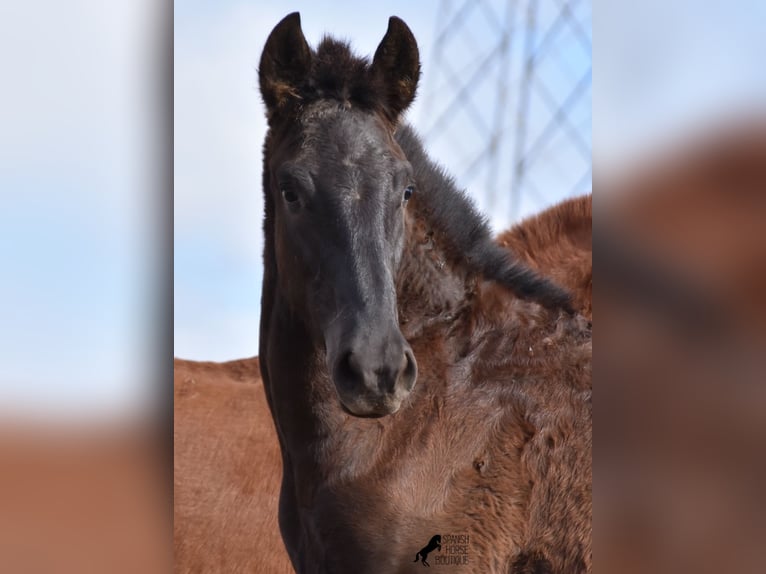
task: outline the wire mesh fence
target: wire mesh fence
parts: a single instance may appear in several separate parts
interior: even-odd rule
[[[589,1],[539,0],[441,0],[437,16],[435,39],[430,60],[424,67],[424,104],[419,123],[427,144],[437,158],[449,158],[449,169],[477,200],[497,229],[567,197],[590,191],[592,183],[591,91],[592,57],[591,5]]]

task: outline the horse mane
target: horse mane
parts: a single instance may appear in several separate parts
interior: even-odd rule
[[[298,82],[296,87],[287,88],[302,107],[320,100],[335,100],[344,105],[380,113],[392,123],[398,114],[388,104],[389,90],[380,76],[373,73],[370,58],[355,56],[349,43],[329,36],[324,36],[316,49],[311,50],[311,65],[310,72]]]
[[[497,243],[511,252],[522,261],[539,273],[549,278],[570,291],[572,295],[575,309],[589,319],[592,318],[592,195],[589,194],[565,200],[536,215],[528,218],[502,233],[497,239]]]
[[[470,271],[500,284],[521,298],[535,301],[550,309],[563,309],[572,314],[571,295],[566,291],[549,280],[542,277],[493,240],[493,236],[487,220],[477,209],[466,193],[458,188],[453,177],[427,156],[423,144],[413,128],[405,124],[397,130],[395,137],[413,167],[417,188],[414,198],[414,207],[429,223],[447,250],[447,254],[451,259],[462,262]]]

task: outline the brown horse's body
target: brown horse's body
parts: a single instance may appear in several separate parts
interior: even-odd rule
[[[572,293],[574,307],[588,318],[592,318],[592,195],[587,195],[564,201],[514,226],[499,236],[498,241],[502,246],[509,249],[524,262],[534,269],[565,287]]]
[[[602,261],[599,329],[606,332],[598,368],[610,378],[599,397],[599,450],[595,457],[599,497],[599,562],[604,572],[762,572],[766,531],[761,504],[766,473],[759,454],[766,449],[764,374],[766,370],[766,240],[766,117],[699,133],[681,149],[663,150],[662,156],[609,183],[610,193],[599,200],[603,216],[595,240]]]
[[[607,344],[605,369],[612,375],[603,393],[605,438],[599,456],[606,543],[599,556],[607,571],[697,571],[750,571],[762,549],[758,505],[761,472],[752,454],[763,450],[761,379],[746,387],[748,346],[762,342],[766,315],[763,300],[765,244],[761,239],[766,203],[766,128],[756,140],[717,141],[715,149],[660,171],[656,165],[647,166],[639,180],[621,196],[603,224],[613,228],[602,247],[628,244],[616,254],[632,270],[604,268]],[[556,448],[568,444],[584,450],[589,432],[575,433],[567,421],[580,421],[574,382],[585,380],[573,368],[554,385],[506,383],[487,377],[568,363],[563,354],[579,352],[570,334],[561,336],[551,352],[538,353],[536,328],[549,329],[552,319],[534,305],[508,300],[489,283],[479,283],[481,303],[473,297],[450,334],[437,327],[452,321],[445,311],[432,317],[432,327],[409,326],[422,373],[410,406],[392,418],[369,420],[342,418],[334,440],[350,456],[337,464],[346,473],[317,488],[326,507],[339,506],[343,524],[351,521],[359,535],[343,550],[333,546],[333,555],[362,554],[357,572],[426,572],[413,559],[436,532],[455,535],[452,520],[470,529],[469,566],[446,568],[435,560],[445,555],[447,542],[427,555],[430,565],[457,572],[492,572],[494,559],[498,572],[569,572],[577,569],[558,566],[585,535],[586,527],[575,528],[561,545],[562,529],[540,527],[577,509],[566,509],[567,480],[548,486],[550,516],[531,521],[532,492],[561,472],[575,484],[569,501],[589,501],[590,462],[562,461]],[[279,572],[288,566],[270,566],[268,551],[282,551],[273,517],[280,465],[264,401],[246,399],[242,410],[236,406],[259,383],[254,359],[222,365],[176,361],[176,555],[179,572],[233,571]],[[554,242],[528,240],[540,234],[529,227],[547,220],[542,214],[509,231],[500,239],[533,267],[556,269],[569,260]],[[726,320],[715,332],[704,332],[668,299],[676,289],[688,300],[710,303],[698,312],[699,317],[722,306]],[[563,551],[546,571],[534,550],[515,557],[516,570],[502,569],[502,557],[536,539]],[[421,249],[436,262],[422,272],[423,295],[443,259],[421,232]],[[670,290],[651,293],[634,278],[659,273]],[[550,444],[542,430],[559,428],[560,441],[552,432],[553,457],[544,456]],[[247,505],[231,493],[244,492],[243,484],[251,484]],[[356,451],[367,452],[370,467],[360,468]],[[557,275],[579,298],[576,283]],[[497,316],[504,309],[518,312],[518,318]],[[254,443],[251,451],[235,446],[241,441]],[[666,525],[660,538],[651,524]],[[244,380],[234,383],[236,364]],[[314,528],[331,527],[333,523],[317,521]],[[507,489],[515,480],[520,496]],[[736,362],[721,360],[736,351]],[[252,542],[269,539],[273,547]],[[239,466],[244,472],[221,472]],[[527,419],[537,426],[519,427]],[[572,465],[588,471],[571,473]],[[470,377],[487,380],[477,386]],[[445,374],[432,383],[432,373]]]
[[[521,572],[583,572],[590,569],[591,463],[591,341],[579,321],[554,316],[539,307],[510,297],[501,289],[472,277],[461,277],[459,268],[445,281],[450,291],[432,279],[442,273],[437,264],[439,250],[428,246],[426,228],[412,245],[419,258],[399,280],[407,286],[399,305],[405,333],[419,362],[419,382],[406,409],[381,420],[354,419],[335,408],[320,356],[314,355],[309,363],[279,365],[291,374],[270,388],[279,421],[288,407],[308,424],[319,424],[311,418],[314,408],[326,415],[319,429],[307,429],[306,456],[319,452],[325,459],[290,462],[282,495],[309,503],[295,515],[282,516],[283,530],[299,572],[413,572],[412,556],[432,532],[470,535],[470,571],[494,573]],[[297,392],[301,386],[313,390],[309,395]]]
[[[174,440],[175,452],[174,475],[174,531],[175,571],[179,573],[239,572],[267,574],[287,574],[293,572],[278,531],[277,506],[281,468],[278,443],[265,400],[257,358],[223,363],[203,363],[178,360],[174,361]]]
[[[277,501],[282,471],[278,443],[264,395],[257,358],[222,363],[205,363],[175,360],[175,442],[176,446],[175,505],[175,551],[177,572],[199,572],[219,569],[268,573],[293,572],[277,526]],[[564,202],[517,225],[500,235],[498,241],[543,274],[551,276],[572,290],[576,306],[589,318],[592,294],[590,238],[591,220],[591,197],[587,196]],[[474,471],[487,473],[489,461],[478,459]],[[430,561],[439,555],[438,551],[430,554]]]

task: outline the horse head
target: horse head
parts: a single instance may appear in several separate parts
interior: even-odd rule
[[[273,210],[274,244],[279,294],[296,317],[301,317],[318,346],[326,349],[326,365],[341,403],[349,413],[359,416],[383,416],[397,411],[416,383],[417,369],[415,358],[399,327],[395,279],[405,246],[405,213],[411,195],[416,193],[411,166],[393,136],[399,116],[413,101],[420,72],[418,48],[410,29],[400,19],[393,17],[371,63],[351,57],[346,44],[326,38],[313,52],[302,33],[298,12],[283,18],[268,38],[259,67],[260,88],[269,118],[265,187],[267,210]]]

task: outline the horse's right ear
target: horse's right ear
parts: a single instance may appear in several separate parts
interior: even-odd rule
[[[281,107],[290,100],[300,99],[300,88],[306,82],[311,66],[311,50],[302,32],[299,13],[295,12],[288,15],[275,26],[268,38],[261,57],[259,68],[259,79],[261,94],[269,114]]]

